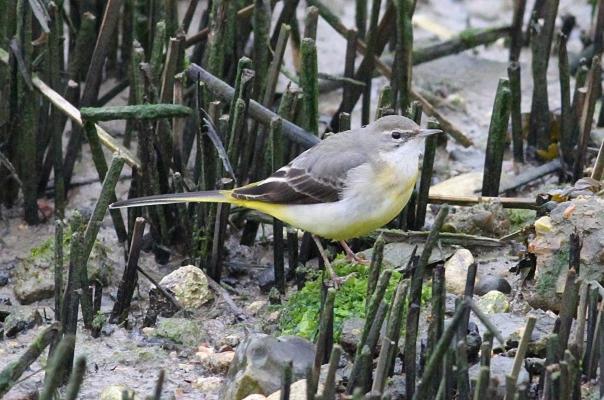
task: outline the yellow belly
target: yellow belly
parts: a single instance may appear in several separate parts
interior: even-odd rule
[[[417,173],[402,183],[400,177],[389,168],[382,168],[379,174],[373,175],[370,183],[356,193],[352,193],[337,202],[328,203],[291,205],[268,203],[257,201],[235,200],[235,204],[258,210],[279,219],[292,226],[325,238],[335,240],[345,240],[364,235],[387,224],[400,213],[409,200],[415,184]]]

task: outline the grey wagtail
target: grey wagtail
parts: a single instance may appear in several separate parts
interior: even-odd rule
[[[402,211],[409,199],[414,187],[418,173],[418,163],[424,137],[442,131],[435,129],[423,129],[406,117],[392,115],[383,117],[364,127],[338,133],[327,138],[304,152],[266,179],[231,190],[206,191],[160,195],[131,199],[114,203],[111,208],[133,207],[188,202],[209,202],[228,203],[260,211],[312,234],[324,259],[325,254],[316,236],[339,241],[349,257],[358,260],[344,241],[366,234],[386,224]]]

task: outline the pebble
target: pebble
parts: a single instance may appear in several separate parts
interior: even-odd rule
[[[485,314],[489,315],[501,313],[506,313],[510,311],[510,304],[505,294],[501,292],[496,290],[492,290],[485,294],[478,300],[477,305]]]
[[[504,278],[490,275],[482,277],[476,286],[474,293],[477,295],[482,296],[491,291],[495,290],[505,294],[510,294],[512,290],[510,283]]]
[[[219,391],[223,383],[224,379],[219,377],[213,376],[207,377],[201,377],[197,379],[193,382],[192,386],[200,391],[205,394]]]
[[[0,271],[0,287],[6,286],[8,284],[9,280],[9,275],[7,271]]]

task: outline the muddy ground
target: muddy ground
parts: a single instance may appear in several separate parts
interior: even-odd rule
[[[133,329],[111,326],[99,339],[92,339],[86,332],[78,331],[76,352],[87,356],[88,368],[80,398],[97,398],[102,389],[111,384],[124,384],[142,396],[150,394],[161,367],[166,371],[165,392],[177,399],[217,398],[218,379],[213,390],[201,389],[194,383],[200,378],[211,376],[223,377],[204,368],[196,355],[196,346],[183,346],[149,336],[141,328],[150,285],[145,279],[139,279],[139,286],[132,311],[131,322]],[[508,49],[499,41],[487,48],[483,47],[414,67],[414,85],[439,102],[439,108],[474,141],[475,146],[466,149],[450,140],[437,154],[435,183],[463,173],[481,171],[491,109],[498,79],[506,75]],[[472,0],[419,0],[416,13],[415,48],[447,37],[469,27],[501,26],[511,21],[512,1]],[[54,235],[54,225],[50,218],[38,226],[27,226],[23,220],[20,206],[12,209],[3,209],[0,224],[0,273],[9,275],[9,283],[0,288],[0,298],[19,304],[14,296],[13,266],[30,253],[31,249]],[[253,248],[239,246],[237,239],[238,233],[231,230],[227,261],[249,265],[246,273],[228,281],[234,288],[230,294],[243,309],[256,301],[266,301],[266,295],[259,291],[256,275],[271,265],[270,232],[267,228],[268,239],[257,243]],[[257,322],[245,326],[237,322],[219,297],[191,317],[201,322],[204,337],[199,345],[220,346],[224,336],[233,335],[242,338],[247,330],[262,330],[271,316],[268,312],[257,315]],[[506,277],[512,285],[513,313],[524,316],[530,307],[523,301],[518,277],[507,270],[518,261],[514,251],[507,249],[482,250],[476,255],[480,265],[480,273]],[[334,74],[342,73],[345,43],[324,21],[320,21],[318,31],[319,71]],[[116,239],[111,220],[106,217],[98,238],[111,250],[110,257],[115,263],[112,285],[104,291],[102,311],[109,312],[115,299],[116,288],[124,263],[123,251]],[[574,54],[580,50],[579,33],[588,29],[590,8],[586,1],[561,0],[559,15],[570,13],[576,16],[578,25],[569,41],[569,53]],[[94,182],[77,186],[69,192],[67,217],[76,209],[91,211],[100,190],[100,183]],[[0,368],[20,355],[39,331],[38,327],[0,341]],[[44,374],[38,361],[7,395],[6,399],[24,399],[41,386]],[[178,267],[182,261],[181,255],[172,254],[168,265],[159,265],[150,252],[141,255],[141,265],[158,279]],[[83,155],[76,165],[75,182],[87,182],[95,179],[96,172],[85,145]],[[523,111],[529,111],[531,82],[528,49],[523,49],[522,57]],[[553,56],[549,70],[550,108],[556,110],[559,104],[559,90],[556,60]],[[329,5],[350,27],[354,20],[354,1],[334,0]],[[322,96],[320,108],[327,121],[340,102],[341,93],[337,91]],[[558,183],[554,176],[548,176],[515,192],[520,196],[530,196],[542,189]],[[32,304],[49,320],[52,316],[52,299]],[[123,181],[117,187],[118,198],[124,197],[128,189],[130,170],[125,168]],[[505,154],[504,173],[513,175],[515,171],[510,154]],[[124,126],[112,123],[107,129],[118,137]],[[375,97],[386,80],[378,77],[373,84]],[[52,214],[52,198],[41,201],[48,214]],[[113,104],[125,104],[128,96],[124,91]],[[360,112],[357,108],[353,117],[353,126],[358,126]],[[113,81],[108,81],[105,87],[111,87]]]

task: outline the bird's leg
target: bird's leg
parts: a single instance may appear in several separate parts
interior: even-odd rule
[[[325,252],[325,250],[322,245],[319,238],[315,235],[311,235],[323,260],[325,265],[325,267],[328,272],[335,287],[339,287],[338,282],[339,280]]]
[[[359,264],[368,265],[369,263],[368,261],[356,255],[349,246],[344,240],[340,240],[342,241],[338,241],[343,248],[346,254],[346,258],[349,262],[353,262]]]

